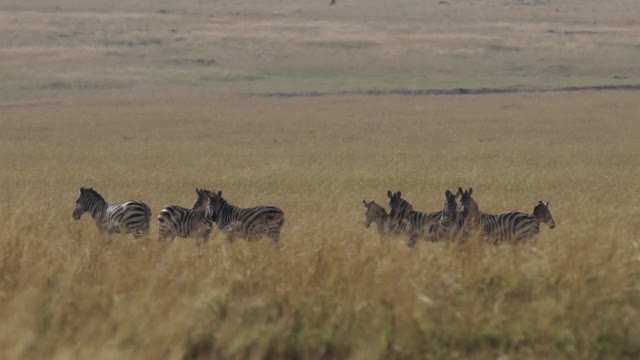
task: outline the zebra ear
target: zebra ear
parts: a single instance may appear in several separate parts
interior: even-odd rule
[[[364,206],[368,208],[368,204],[366,200],[363,200],[363,202]]]
[[[539,204],[543,204],[543,200],[542,202],[540,199]]]
[[[394,197],[393,196],[392,192],[389,190],[388,189],[387,196],[390,198]]]
[[[549,206],[549,202],[546,202],[545,206],[546,204],[547,208]]]
[[[463,189],[460,187],[458,189],[457,195],[463,195],[464,193]]]
[[[84,192],[85,190],[84,186],[83,188],[82,186],[80,189],[80,192]]]
[[[470,187],[468,191],[468,194],[469,196],[472,195],[473,191],[473,188]]]
[[[402,193],[399,191],[396,193],[398,198],[401,198],[402,197]]]
[[[218,191],[218,197],[221,197],[222,195],[222,191]]]

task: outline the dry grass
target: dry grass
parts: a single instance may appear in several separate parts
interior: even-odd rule
[[[568,85],[639,84],[637,61],[640,50],[636,0],[503,1],[340,1],[330,9],[327,1],[127,1],[117,5],[97,0],[26,1],[8,0],[0,12],[0,358],[290,358],[498,358],[640,358],[640,209],[634,199],[640,190],[639,96],[634,92],[589,92],[477,96],[347,96],[267,98],[245,94],[284,91],[329,91],[364,89],[440,89],[488,87],[552,88]],[[225,243],[218,231],[207,247],[199,251],[191,239],[159,244],[154,221],[151,238],[138,241],[123,236],[103,242],[90,218],[72,221],[71,214],[79,186],[93,186],[111,201],[144,198],[155,214],[167,204],[191,205],[196,186],[222,190],[232,203],[243,206],[274,203],[287,214],[279,251],[267,241]],[[385,204],[386,190],[402,190],[420,211],[441,209],[446,189],[473,185],[480,208],[491,213],[509,210],[531,211],[537,200],[548,200],[558,225],[524,246],[493,247],[474,241],[464,245],[420,243],[412,252],[399,239],[383,242],[373,229],[364,229],[363,198]]]
[[[637,357],[639,353],[640,263],[638,207],[632,199],[638,191],[638,98],[634,93],[609,93],[443,97],[335,97],[280,99],[238,96],[123,102],[100,101],[3,109],[0,125],[0,214],[2,231],[0,237],[0,357],[21,358],[178,358],[191,351],[218,357],[417,357],[443,358],[464,357],[493,358],[504,353],[520,358],[561,357],[578,358]],[[75,223],[70,215],[79,186],[91,185],[111,200],[146,199],[156,214],[167,203],[190,205],[197,185],[223,190],[230,201],[239,205],[278,204],[288,215],[279,252],[267,241],[225,243],[218,233],[204,250],[198,251],[193,240],[159,244],[155,222],[151,239],[138,242],[122,236],[104,244],[89,217]],[[373,229],[364,229],[362,198],[384,203],[386,189],[402,189],[420,210],[440,209],[446,188],[474,186],[480,206],[487,211],[530,210],[538,199],[549,200],[559,227],[546,230],[530,245],[494,247],[472,242],[464,246],[420,243],[412,252],[399,240],[382,243]]]

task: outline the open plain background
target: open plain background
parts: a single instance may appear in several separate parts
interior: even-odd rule
[[[333,8],[325,1],[49,1],[3,0],[0,9],[0,358],[48,359],[199,358],[640,358],[640,140],[640,93],[633,91],[640,83],[640,5],[634,0],[339,1]],[[88,215],[76,222],[70,217],[80,186],[93,186],[109,201],[145,199],[155,215],[167,204],[191,205],[198,186],[222,191],[231,203],[242,206],[274,203],[287,215],[279,250],[268,241],[226,243],[217,230],[207,246],[199,250],[192,239],[160,244],[154,220],[150,238],[138,241],[126,236],[103,240]],[[445,190],[473,186],[476,200],[484,212],[531,211],[537,200],[548,200],[558,226],[523,246],[489,246],[479,241],[454,244],[420,242],[410,251],[401,239],[382,240],[373,229],[365,229],[363,199],[386,205],[386,190],[401,190],[418,210],[431,211],[442,208]],[[498,89],[509,93],[463,95],[474,89]],[[436,89],[460,95],[421,96]],[[609,86],[628,90],[604,91]]]

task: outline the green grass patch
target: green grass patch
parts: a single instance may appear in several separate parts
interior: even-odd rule
[[[96,89],[117,88],[121,88],[126,86],[115,82],[105,82],[89,80],[57,80],[45,84],[40,87],[41,89],[46,90],[92,90]]]
[[[376,42],[372,41],[357,40],[351,41],[326,41],[314,40],[305,42],[306,45],[315,47],[328,48],[347,50],[353,50],[368,49],[376,47],[378,45]]]
[[[487,49],[491,52],[515,52],[520,51],[523,49],[521,47],[498,44],[492,44],[487,47]]]
[[[105,46],[112,47],[110,46],[123,47],[139,47],[148,46],[161,45],[162,41],[159,39],[141,39],[137,40],[108,40],[100,42]]]
[[[209,74],[200,76],[200,81],[215,82],[222,82],[226,83],[233,82],[251,82],[255,81],[264,80],[265,76],[260,75],[256,74]]]

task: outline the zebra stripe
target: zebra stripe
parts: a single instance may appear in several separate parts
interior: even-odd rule
[[[390,225],[392,233],[401,234],[409,234],[410,238],[408,244],[412,248],[415,244],[417,239],[425,236],[425,229],[429,229],[431,225],[437,223],[442,215],[442,211],[438,211],[430,213],[415,211],[410,203],[403,199],[401,192],[394,192],[388,191],[387,194],[390,199],[389,205],[391,209],[390,216]]]
[[[515,243],[527,240],[537,235],[540,231],[539,227],[541,222],[546,223],[552,230],[555,226],[555,222],[551,214],[547,203],[540,201],[535,207],[532,215],[516,211],[498,214],[487,214],[480,211],[478,206],[472,197],[473,188],[463,191],[460,187],[458,191],[462,197],[461,204],[463,207],[463,216],[468,225],[471,230],[479,231],[482,236],[489,242],[493,244],[498,244],[502,242],[510,242]]]
[[[222,196],[222,191],[216,193],[210,193],[209,205],[213,213],[220,230],[227,234],[227,240],[231,242],[235,235],[239,235],[243,238],[249,240],[257,239],[264,235],[269,237],[275,242],[279,241],[280,232],[285,220],[283,211],[277,207],[271,206],[259,206],[251,208],[242,208],[229,204]]]
[[[464,220],[457,210],[458,206],[456,199],[460,194],[454,194],[448,190],[444,193],[446,198],[440,221],[430,226],[428,238],[431,241],[441,241],[454,239],[459,233],[460,229],[462,229],[464,224]]]
[[[177,236],[182,238],[199,237],[199,244],[207,242],[213,229],[213,223],[215,219],[209,205],[210,192],[203,189],[195,189],[198,196],[194,204],[190,209],[175,205],[169,206],[161,210],[157,218],[159,225],[159,240],[172,240]]]
[[[365,225],[366,229],[370,227],[371,223],[375,223],[380,234],[383,234],[387,232],[390,218],[386,210],[374,201],[368,202],[365,200],[362,201],[366,209],[365,216],[366,216]]]
[[[101,195],[92,188],[87,188],[81,187],[79,196],[76,202],[76,206],[71,216],[76,220],[79,220],[85,212],[89,212],[94,220],[100,232],[104,234],[123,233],[132,233],[134,238],[138,238],[148,233],[151,216],[151,211],[148,205],[142,201],[138,200],[121,203],[107,203]]]

